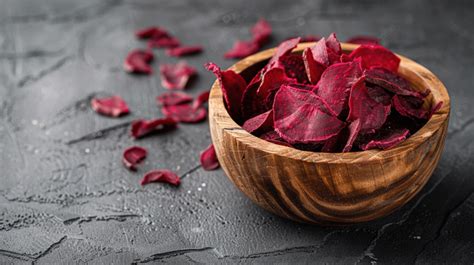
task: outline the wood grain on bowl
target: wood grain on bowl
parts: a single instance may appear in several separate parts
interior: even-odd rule
[[[213,85],[209,102],[209,111],[211,134],[220,164],[232,182],[253,201],[262,207],[278,215],[301,222],[325,224],[346,224],[369,221],[387,215],[406,203],[421,190],[433,172],[440,158],[446,137],[450,108],[450,100],[446,88],[433,73],[410,59],[400,56],[401,61],[399,73],[413,84],[415,88],[428,88],[432,92],[428,99],[432,105],[442,101],[443,105],[421,129],[402,143],[389,150],[373,150],[345,153],[327,153],[303,151],[271,143],[254,136],[244,130],[232,120],[224,106],[221,90],[217,81]],[[245,72],[273,56],[274,49],[270,49],[246,58],[234,65],[232,69],[239,73],[250,74]],[[342,44],[343,51],[349,52],[359,45]],[[305,43],[299,45],[294,52],[299,52],[315,43]]]

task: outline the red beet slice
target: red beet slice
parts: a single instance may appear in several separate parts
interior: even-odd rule
[[[129,169],[135,171],[136,169],[136,165],[138,164],[145,159],[147,155],[147,151],[146,149],[139,146],[134,146],[127,148],[123,153],[122,160],[124,165]]]
[[[300,41],[302,39],[298,37],[293,39],[287,40],[279,44],[279,45],[276,49],[275,53],[270,60],[267,66],[267,70],[272,68],[278,65],[280,58],[286,55],[289,55],[291,52],[297,45]]]
[[[367,143],[359,145],[361,146],[359,147],[363,150],[375,149],[376,148],[385,150],[390,148],[405,140],[408,136],[409,134],[409,130],[407,129],[403,129],[399,130],[385,130],[383,133],[378,135],[375,139],[371,140]]]
[[[284,69],[287,76],[291,78],[295,78],[299,83],[309,83],[308,78],[305,71],[305,65],[303,59],[301,55],[294,54],[291,54],[283,56],[280,59],[280,66]]]
[[[342,51],[340,43],[337,38],[335,33],[331,33],[326,40],[326,46],[333,52],[338,55],[340,55]]]
[[[361,45],[356,49],[351,52],[349,56],[353,59],[360,57],[362,60],[362,68],[367,69],[378,67],[384,68],[388,70],[396,73],[400,64],[400,60],[394,53],[380,45]]]
[[[149,48],[174,48],[180,46],[180,42],[177,38],[168,36],[164,37],[158,38],[151,38],[148,42],[147,44]]]
[[[273,102],[273,98],[275,94],[278,90],[284,84],[295,83],[296,81],[295,79],[287,77],[287,76],[284,70],[280,68],[273,68],[266,72],[263,77],[261,84],[256,92],[259,100],[259,104],[263,104],[266,106],[266,110],[272,107]]]
[[[141,29],[135,32],[136,37],[140,39],[158,38],[165,37],[169,36],[168,32],[165,30],[159,27],[156,27],[152,26],[154,27],[150,27],[142,29]]]
[[[395,95],[392,100],[393,106],[398,113],[403,116],[412,118],[423,119],[428,119],[430,115],[430,111],[428,111],[422,108],[423,100],[416,97],[406,96]]]
[[[242,98],[241,106],[242,120],[246,120],[254,116],[262,113],[266,111],[267,106],[263,104],[259,100],[257,93],[258,87],[259,89],[260,84],[258,81],[257,83],[249,84],[243,93]]]
[[[161,82],[164,87],[168,89],[184,89],[191,78],[197,74],[195,67],[189,66],[186,62],[182,61],[175,64],[164,64],[160,65]]]
[[[111,96],[113,97],[101,98],[93,98],[91,101],[91,106],[94,111],[100,114],[107,116],[114,117],[118,117],[129,113],[129,109],[127,103],[119,96]]]
[[[392,95],[383,88],[379,86],[371,84],[369,85],[366,84],[367,86],[369,96],[374,100],[385,105],[390,105],[392,100]]]
[[[303,53],[303,60],[305,68],[305,71],[309,81],[312,84],[317,84],[322,74],[326,68],[325,66],[318,62],[314,59],[313,54],[311,48],[306,48]]]
[[[360,63],[357,59],[356,61],[352,62],[334,64],[327,68],[325,72],[321,76],[318,86],[318,95],[328,103],[338,116],[347,106],[348,97],[352,86],[362,74]]]
[[[195,101],[193,103],[193,108],[198,108],[207,103],[209,99],[210,91],[208,90],[209,91],[205,91],[199,94]]]
[[[141,185],[146,185],[153,182],[161,182],[170,184],[175,186],[179,186],[180,182],[180,180],[179,176],[175,173],[167,169],[159,169],[157,170],[153,170],[145,174],[141,181],[140,182]]]
[[[131,136],[136,139],[143,137],[149,134],[154,133],[161,132],[176,128],[177,124],[177,123],[174,119],[168,118],[163,118],[165,119],[142,120],[137,120],[132,123],[131,128]]]
[[[360,118],[360,131],[363,133],[371,133],[378,129],[382,127],[390,113],[390,106],[385,106],[372,99],[369,95],[367,89],[365,85],[365,80],[362,76],[352,87],[350,92],[349,105],[349,114],[347,120],[353,122]]]
[[[240,121],[241,117],[241,105],[242,95],[247,85],[245,80],[238,74],[231,70],[222,71],[216,64],[212,63],[207,63],[205,66],[207,70],[212,71],[216,76],[219,81],[223,94],[225,104],[232,118],[236,120],[236,121]]]
[[[328,49],[326,45],[326,40],[327,39],[323,38],[322,39],[318,41],[315,45],[310,48],[314,60],[319,63],[319,64],[325,68],[330,65],[330,62],[328,53]]]
[[[272,31],[271,25],[264,19],[262,18],[251,28],[251,32],[253,37],[253,42],[259,46],[257,47],[261,47],[264,45],[269,41]]]
[[[246,57],[255,53],[259,50],[259,46],[256,42],[252,41],[236,41],[231,49],[224,54],[224,58],[229,59],[237,59]]]
[[[147,50],[134,49],[127,56],[124,63],[124,68],[127,72],[145,74],[150,74],[152,73],[152,69],[150,65],[150,63],[153,59],[154,57],[152,52]]]
[[[368,36],[353,36],[346,41],[347,43],[358,44],[366,44],[379,45],[380,43],[380,39],[374,37]]]
[[[272,110],[270,110],[266,112],[258,115],[244,122],[243,126],[242,127],[248,132],[257,135],[273,129],[273,114]]]
[[[188,104],[184,104],[167,106],[163,106],[161,110],[163,114],[167,117],[179,122],[186,123],[197,123],[205,120],[207,116],[207,112],[205,108],[201,107],[194,107],[194,104]]]
[[[219,162],[217,158],[215,149],[213,145],[212,144],[207,148],[201,152],[200,157],[200,163],[204,170],[210,171],[219,168]]]
[[[365,70],[364,73],[366,77],[367,82],[380,86],[395,94],[407,96],[413,96],[421,99],[427,96],[430,92],[427,88],[424,92],[420,92],[413,89],[411,87],[407,80],[396,74],[386,69],[382,68],[372,68],[374,69]]]
[[[164,106],[177,105],[190,102],[194,100],[193,99],[192,96],[182,92],[167,92],[162,94],[156,98],[158,104]]]
[[[361,129],[361,120],[359,119],[355,119],[348,127],[349,131],[349,135],[346,143],[343,149],[343,152],[347,152],[351,151],[353,145]]]
[[[276,93],[273,106],[274,114],[274,118],[276,121],[277,116],[283,117],[290,115],[297,110],[297,109],[304,104],[311,104],[315,105],[326,113],[332,116],[337,116],[328,103],[323,99],[311,91],[306,89],[300,89],[293,84],[289,85],[282,85],[278,92]],[[277,109],[278,111],[278,116],[277,114]]]
[[[178,57],[200,53],[204,50],[203,49],[201,46],[179,46],[181,47],[170,48],[166,50],[166,54],[169,56]]]

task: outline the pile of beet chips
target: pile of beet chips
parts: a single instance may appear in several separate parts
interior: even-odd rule
[[[430,93],[429,89],[414,89],[404,78],[397,74],[400,60],[394,53],[380,45],[374,44],[363,44],[349,54],[344,54],[334,32],[329,37],[320,39],[314,46],[305,49],[302,54],[291,53],[299,42],[300,38],[289,39],[281,43],[270,60],[250,81],[231,70],[222,71],[214,63],[209,63],[205,66],[216,75],[221,85],[225,105],[231,117],[247,131],[267,141],[300,149],[321,152],[344,152],[374,149],[388,149],[398,144],[422,127],[435,111],[440,108],[442,103],[432,106],[426,98]]]

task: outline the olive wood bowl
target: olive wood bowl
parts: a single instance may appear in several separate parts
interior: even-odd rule
[[[209,102],[210,131],[219,162],[229,179],[247,196],[258,205],[280,216],[300,222],[322,224],[348,224],[368,221],[385,216],[404,205],[419,192],[426,183],[433,172],[439,160],[443,149],[447,131],[450,109],[450,99],[446,88],[436,76],[424,67],[409,59],[398,55],[401,59],[399,74],[407,79],[415,89],[428,88],[431,92],[425,105],[442,101],[443,105],[422,128],[403,142],[388,150],[373,150],[343,153],[331,153],[304,151],[268,142],[250,134],[238,125],[229,115],[224,105],[220,84],[216,81],[212,87]],[[230,67],[248,80],[263,66],[274,53],[274,49],[269,49],[248,57]],[[301,53],[304,48],[314,45],[314,43],[302,43],[292,52]],[[342,50],[347,53],[359,46],[342,43]]]

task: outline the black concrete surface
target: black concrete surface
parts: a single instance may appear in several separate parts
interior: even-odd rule
[[[222,264],[299,264],[303,263],[332,264],[472,264],[474,260],[474,165],[473,161],[474,113],[474,47],[473,2],[465,0],[437,1],[304,1],[237,1],[67,0],[0,0],[0,264],[74,264],[81,263],[104,264],[156,263],[185,264],[189,263]],[[155,104],[155,96],[164,91],[157,73],[150,77],[135,77],[122,72],[121,64],[128,50],[146,45],[134,39],[133,31],[144,26],[159,25],[167,28],[185,43],[204,45],[205,53],[185,59],[199,69],[199,78],[188,92],[195,94],[209,88],[214,78],[200,66],[209,60],[226,67],[233,62],[222,58],[237,38],[249,38],[248,28],[260,17],[266,17],[274,27],[274,38],[269,48],[287,37],[302,34],[326,35],[334,31],[343,40],[353,35],[363,34],[381,37],[386,46],[421,63],[438,75],[448,88],[452,101],[452,112],[448,138],[442,159],[426,187],[407,205],[395,213],[378,221],[347,228],[329,228],[299,224],[279,218],[255,206],[228,181],[222,170],[206,172],[199,167],[198,153],[210,142],[208,124],[182,125],[178,131],[141,140],[137,143],[149,149],[150,155],[137,173],[128,172],[121,164],[121,153],[124,148],[135,143],[128,135],[128,123],[137,117],[152,118],[161,115]],[[119,94],[127,100],[134,113],[120,119],[109,119],[96,114],[89,109],[89,98],[98,95]],[[172,168],[184,177],[179,189],[160,184],[141,187],[138,181],[146,170],[161,167]],[[157,50],[157,63],[178,61]]]

